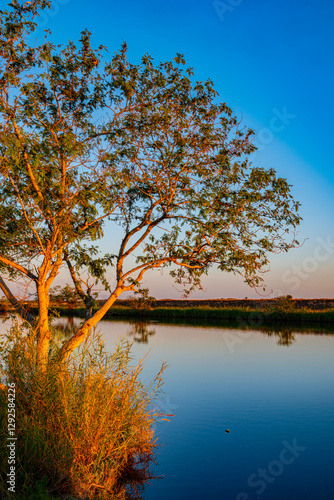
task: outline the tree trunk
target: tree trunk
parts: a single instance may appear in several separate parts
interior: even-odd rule
[[[23,307],[15,297],[1,276],[0,277],[0,286],[1,290],[20,316],[26,321],[34,328],[36,325],[36,318]]]
[[[60,356],[62,361],[65,361],[74,350],[83,342],[90,331],[103,317],[124,290],[125,288],[121,287],[115,289],[115,290],[106,302],[92,317],[85,321],[81,327],[76,334],[71,337],[63,346],[61,350]]]
[[[49,347],[51,335],[49,328],[48,307],[48,296],[44,285],[38,285],[37,288],[39,307],[38,331],[37,342],[37,363],[39,367],[43,370],[45,370],[48,362],[49,351]]]

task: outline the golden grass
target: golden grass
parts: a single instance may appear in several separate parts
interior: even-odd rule
[[[28,341],[27,336],[14,330],[3,352],[6,364],[3,370],[8,382],[14,382],[16,386],[17,488],[23,499],[40,487],[44,495],[30,498],[52,498],[67,494],[78,498],[97,499],[122,499],[136,497],[136,492],[149,477],[156,444],[152,427],[159,414],[154,409],[153,403],[161,391],[163,367],[149,386],[144,385],[140,379],[143,363],[133,367],[130,355],[130,344],[124,340],[120,341],[112,354],[107,353],[100,335],[93,335],[65,365],[57,362],[57,342],[53,347],[53,360],[49,364],[47,373],[42,373],[35,365],[35,352],[33,344]],[[3,443],[6,439],[6,398],[1,394],[1,437]],[[5,479],[7,457],[4,449],[0,455],[2,475],[1,494],[7,489]],[[14,498],[21,498],[18,493]]]

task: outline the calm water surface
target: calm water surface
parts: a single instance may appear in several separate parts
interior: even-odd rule
[[[161,404],[161,411],[175,414],[171,422],[160,422],[155,429],[160,444],[154,474],[162,477],[147,484],[143,494],[144,500],[267,500],[301,500],[334,499],[333,467],[334,463],[334,335],[327,335],[294,333],[294,339],[289,340],[255,331],[249,332],[213,327],[155,324],[135,326],[127,322],[104,321],[98,326],[111,350],[119,336],[125,335],[137,339],[132,350],[135,359],[141,358],[150,350],[145,366],[144,377],[151,380],[165,359],[170,367],[165,371],[164,400]]]

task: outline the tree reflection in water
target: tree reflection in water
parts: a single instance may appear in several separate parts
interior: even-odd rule
[[[288,325],[283,323],[275,325],[263,325],[256,328],[255,326],[241,325],[238,322],[234,323],[230,321],[214,321],[202,320],[198,318],[192,320],[187,318],[187,320],[181,319],[182,320],[173,319],[173,321],[167,321],[166,324],[180,325],[198,327],[209,329],[229,329],[232,325],[241,331],[257,331],[269,337],[277,337],[277,344],[283,346],[291,346],[297,341],[296,334],[300,335],[305,334],[334,335],[334,325],[325,323],[320,325],[315,324],[305,325]],[[126,319],[131,328],[126,333],[132,337],[134,341],[139,343],[148,344],[150,337],[156,334],[156,330],[154,327],[154,321],[141,320],[132,320]],[[53,330],[59,340],[70,337],[78,327],[77,318],[69,317],[57,321],[57,325],[54,325]]]
[[[133,339],[135,342],[148,344],[150,336],[156,335],[156,329],[152,326],[152,322],[150,322],[143,320],[133,320],[129,322],[131,328],[127,332],[128,335],[133,337]],[[69,338],[78,327],[77,323],[73,317],[68,317],[56,322],[58,323],[53,326],[53,331],[55,338],[59,340]]]
[[[278,337],[278,339],[277,344],[283,346],[290,346],[294,344],[296,340],[294,333],[296,333],[294,331],[287,329],[277,330],[271,329],[273,330],[266,330],[262,332],[266,334],[266,335],[270,337],[273,336]]]
[[[58,322],[52,326],[52,332],[54,335],[55,339],[60,340],[70,338],[77,329],[78,325],[76,325],[73,317],[67,317],[67,318],[62,321],[63,322]]]
[[[154,327],[151,326],[151,323],[146,321],[141,320],[139,321],[135,321],[131,322],[131,328],[127,333],[132,336],[135,342],[148,344],[149,338],[151,336],[155,335],[156,331]]]

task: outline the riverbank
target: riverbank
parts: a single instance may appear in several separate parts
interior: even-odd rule
[[[171,299],[164,299],[156,300],[151,303],[151,308],[186,308],[199,308],[232,309],[240,308],[250,310],[248,309],[264,310],[276,306],[280,302],[280,298],[264,299],[243,299],[230,298],[226,299],[189,299],[185,300]],[[334,309],[334,298],[304,299],[300,298],[296,299],[290,298],[292,299],[287,299],[293,308],[298,310],[303,309],[318,311]],[[115,307],[129,307],[129,300],[124,300],[118,299],[115,303]]]
[[[140,303],[127,300],[118,300],[105,316],[105,319],[125,318],[155,320],[194,320],[198,319],[210,321],[230,321],[240,326],[244,325],[255,326],[265,324],[286,324],[299,325],[307,323],[329,324],[334,322],[334,299],[262,299],[252,300],[248,299],[180,300],[165,299],[154,301],[147,306]],[[58,305],[53,307],[54,312],[62,316],[70,316],[85,317],[85,309],[81,307],[69,307],[65,305]],[[26,303],[26,307],[33,313],[37,313],[36,305]],[[9,312],[11,308],[0,303],[0,313]]]
[[[239,327],[248,325],[254,327],[269,324],[290,324],[294,325],[311,324],[327,324],[334,323],[334,309],[319,311],[304,309],[290,311],[265,309],[263,310],[248,308],[224,308],[200,307],[184,307],[180,308],[172,307],[158,307],[150,309],[144,309],[115,306],[109,310],[103,319],[112,319],[155,320],[179,320],[192,321],[196,320],[215,321],[223,321],[230,322]],[[85,308],[79,308],[71,309],[65,308],[56,308],[56,312],[61,316],[70,316],[85,317]]]
[[[215,308],[203,306],[204,307],[184,307],[180,308],[172,307],[161,307],[149,309],[137,309],[125,307],[115,307],[110,310],[105,318],[125,317],[123,318],[162,319],[187,319],[191,320],[198,319],[218,321],[230,321],[253,326],[272,323],[290,323],[294,324],[311,323],[329,323],[334,322],[334,309],[319,311],[304,309],[289,311],[265,309],[264,310],[248,308]]]

